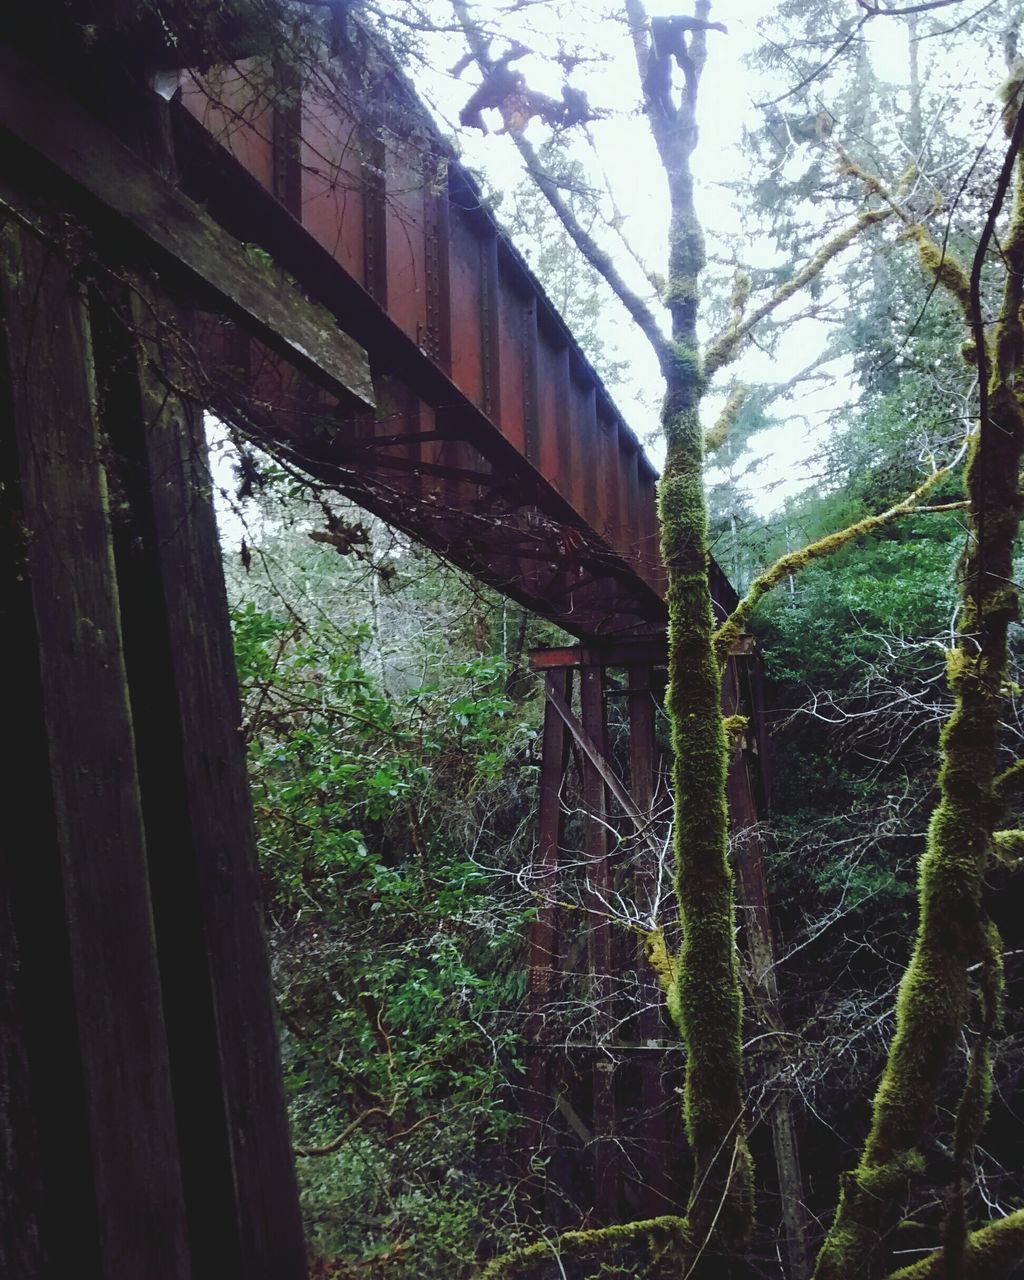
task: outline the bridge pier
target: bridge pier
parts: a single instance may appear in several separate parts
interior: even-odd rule
[[[532,651],[530,665],[546,682],[536,851],[528,880],[539,904],[529,937],[524,1109],[530,1206],[548,1224],[559,1227],[582,1220],[601,1224],[680,1210],[685,1158],[678,1094],[683,1060],[677,1033],[665,1016],[659,983],[644,954],[644,931],[674,925],[667,731],[656,724],[665,681],[666,650],[663,636]],[[748,728],[734,745],[728,779],[737,896],[748,970],[749,1015],[769,1046],[760,1063],[787,1245],[793,1274],[806,1274],[806,1237],[792,1100],[786,1085],[779,1008],[773,941],[758,822],[767,805],[768,770],[759,664],[750,638],[744,637],[731,654],[723,677],[723,714],[748,716]],[[585,953],[586,973],[577,971]]]
[[[0,1131],[5,1175],[0,1204],[0,1272],[28,1280],[72,1272],[102,1279],[196,1280],[216,1275],[302,1280],[307,1269],[281,1077],[228,618],[199,406],[177,393],[175,327],[159,323],[172,309],[135,277],[130,291],[91,261],[88,276],[58,233],[65,224],[34,195],[16,201],[4,182],[5,215],[0,221],[0,593],[10,654],[9,712],[18,738],[6,773],[8,809],[21,812],[25,835],[0,856]]]
[[[639,929],[656,914],[665,883],[665,865],[655,832],[668,803],[656,730],[657,701],[663,684],[664,641],[648,639],[532,652],[531,665],[546,683],[536,852],[529,881],[539,903],[529,938],[524,1106],[531,1205],[545,1220],[561,1226],[575,1213],[600,1224],[676,1208],[666,1172],[681,1145],[677,1112],[662,1077],[681,1066],[681,1050],[662,1014],[658,982],[645,958]],[[617,927],[615,917],[624,913],[633,929]]]

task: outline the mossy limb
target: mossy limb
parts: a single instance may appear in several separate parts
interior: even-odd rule
[[[998,862],[1005,866],[1015,869],[1024,863],[1024,830],[1016,829],[1009,829],[994,832],[992,839],[994,856]]]
[[[652,1277],[659,1274],[661,1269],[669,1268],[678,1272],[681,1268],[672,1266],[673,1260],[684,1258],[693,1251],[693,1244],[686,1219],[671,1214],[660,1217],[587,1230],[569,1231],[550,1239],[543,1239],[494,1259],[484,1267],[479,1280],[510,1280],[554,1259],[562,1261],[598,1258],[603,1260],[618,1250],[629,1250],[630,1259],[646,1256]]]
[[[740,384],[732,389],[724,407],[713,425],[707,432],[705,438],[705,451],[713,454],[725,444],[736,421],[746,401],[750,388],[745,384]]]
[[[705,352],[704,369],[705,377],[709,380],[722,368],[735,358],[746,341],[755,325],[817,278],[829,264],[867,230],[892,216],[893,210],[889,208],[866,210],[848,226],[827,241],[805,265],[761,303],[744,315],[734,314],[728,325],[709,343]]]
[[[959,304],[967,317],[971,314],[970,286],[968,274],[964,268],[952,255],[948,247],[937,245],[922,225],[913,225],[908,233],[915,243],[922,266],[927,274],[946,289]],[[977,354],[975,349],[974,360],[976,364]]]
[[[1003,805],[1007,805],[1024,796],[1024,758],[1017,761],[997,776],[993,784],[994,798]]]
[[[1016,1271],[1024,1254],[1024,1208],[968,1233],[964,1255],[963,1270],[964,1280],[1002,1280]],[[887,1280],[946,1280],[946,1263],[943,1251],[939,1250],[925,1258],[891,1273]]]
[[[737,643],[754,608],[768,592],[811,563],[829,556],[857,538],[878,530],[894,519],[913,511],[927,494],[943,479],[950,474],[950,468],[940,468],[934,472],[904,500],[885,511],[865,518],[845,528],[822,538],[782,557],[753,581],[746,595],[717,630],[715,641],[719,661],[723,663],[733,645]],[[965,660],[958,655],[956,662]]]

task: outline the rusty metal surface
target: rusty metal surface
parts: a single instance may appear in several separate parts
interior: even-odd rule
[[[304,88],[298,112],[292,100],[271,111],[275,127],[261,131],[245,122],[258,111],[233,94],[228,114],[211,101],[219,86],[193,82],[185,88],[184,105],[252,176],[274,191],[280,151],[303,155],[302,198],[297,220],[375,302],[461,396],[479,409],[478,434],[498,436],[515,450],[517,478],[540,480],[564,501],[559,522],[577,534],[560,542],[563,600],[549,599],[547,612],[576,634],[637,630],[664,620],[655,498],[656,472],[585,357],[517,250],[505,239],[475,186],[396,69],[362,49],[359,62],[351,52],[328,61],[335,92]],[[634,600],[616,620],[579,606],[579,582],[613,573],[632,582]],[[364,343],[375,361],[395,366],[385,338],[372,344],[359,320],[332,306],[341,325]],[[721,607],[728,607],[728,587],[715,570],[715,593]],[[287,119],[300,120],[301,138],[288,144]],[[259,76],[253,73],[251,95],[260,98]],[[417,380],[413,390],[438,408]],[[547,590],[539,580],[527,594]],[[594,550],[603,563],[595,574]]]
[[[443,421],[451,441],[379,449],[374,467],[348,447],[376,434],[397,435],[396,422],[368,423],[302,394],[297,415],[293,379],[282,371],[275,379],[288,393],[283,401],[248,389],[264,419],[264,442],[290,449],[290,461],[328,479],[413,536],[579,637],[637,634],[664,626],[664,575],[658,552],[654,470],[551,302],[485,206],[479,190],[385,51],[363,37],[342,49],[323,49],[313,73],[300,84],[271,59],[247,58],[195,78],[181,72],[182,93],[170,106],[117,61],[98,53],[61,67],[61,90],[108,130],[178,198],[188,198],[245,252],[265,252],[288,274],[294,287],[367,352],[376,379],[404,385],[402,418]],[[157,164],[143,138],[156,114],[167,119],[167,153]],[[235,395],[218,394],[218,410],[249,421],[236,377]],[[732,591],[713,565],[713,593],[720,610],[728,607]],[[127,215],[115,202],[101,213],[115,231]],[[212,346],[210,360],[232,339]],[[51,48],[32,52],[50,62]],[[282,367],[296,359],[279,351]]]

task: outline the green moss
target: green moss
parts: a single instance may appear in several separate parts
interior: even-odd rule
[[[967,1280],[1001,1280],[1015,1272],[1024,1256],[1024,1210],[1019,1210],[1006,1217],[990,1223],[967,1235],[963,1273]],[[943,1280],[948,1275],[945,1256],[941,1250],[893,1273],[888,1280]]]
[[[752,278],[746,271],[738,270],[734,278],[733,288],[730,300],[730,306],[733,312],[742,314],[745,309],[751,295],[752,287]]]
[[[1019,798],[1024,792],[1024,758],[1016,762],[996,777],[993,784],[993,791],[996,800],[1004,806]]]
[[[675,1026],[682,1032],[682,1021],[679,1000],[678,972],[675,958],[668,949],[664,933],[660,927],[649,933],[645,940],[645,948],[648,959],[658,978],[665,996],[667,1010]]]
[[[663,289],[663,297],[666,305],[671,307],[673,304],[685,301],[693,301],[698,297],[697,281],[691,277],[673,278],[673,280]]]
[[[715,1252],[742,1253],[752,1218],[751,1174],[745,1134],[741,1044],[742,1004],[736,955],[732,876],[727,861],[728,817],[725,788],[729,746],[721,712],[721,676],[713,648],[713,615],[707,579],[707,515],[701,471],[704,452],[692,382],[669,390],[664,418],[668,450],[659,496],[664,558],[670,572],[668,586],[670,675],[667,703],[673,734],[673,785],[677,816],[675,835],[676,886],[683,942],[668,971],[674,1020],[680,1026],[687,1051],[683,1117],[695,1164],[695,1190],[687,1213],[693,1231],[713,1237]]]
[[[727,440],[749,394],[749,387],[742,383],[733,388],[721,413],[712,427],[705,435],[705,450],[710,453],[718,450]]]
[[[1008,829],[994,832],[992,838],[993,854],[996,861],[1008,867],[1014,868],[1024,863],[1024,830],[1016,829]]]
[[[556,1258],[563,1261],[592,1258],[604,1260],[618,1250],[628,1250],[631,1261],[645,1256],[652,1276],[658,1273],[658,1268],[668,1263],[674,1274],[682,1273],[679,1265],[671,1266],[672,1260],[685,1258],[694,1251],[687,1219],[671,1215],[656,1218],[586,1230],[566,1232],[553,1239],[545,1239],[492,1260],[482,1271],[480,1280],[508,1280]]]
[[[1021,104],[1021,98],[1024,91],[1024,62],[1018,60],[1011,69],[1010,74],[999,90],[999,99],[1003,106],[1002,117],[1004,132],[1007,137],[1012,134],[1015,120]]]
[[[731,746],[735,746],[738,740],[742,738],[749,725],[749,716],[735,714],[723,718],[723,727]]]
[[[702,362],[699,349],[694,345],[678,342],[668,342],[662,362],[667,366],[664,370],[666,377],[686,383],[691,389],[691,394],[698,395],[703,384]]]
[[[948,248],[936,244],[923,226],[916,225],[907,232],[915,242],[921,264],[927,275],[934,279],[956,298],[965,314],[969,315],[971,307],[969,277],[963,267],[951,254]]]

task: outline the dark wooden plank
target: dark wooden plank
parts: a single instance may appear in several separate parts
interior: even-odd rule
[[[190,1272],[133,736],[122,650],[106,485],[95,413],[95,388],[84,306],[71,272],[43,242],[9,219],[0,232],[0,291],[7,334],[13,431],[25,533],[25,561],[38,654],[40,702],[48,760],[50,798],[59,863],[92,1185],[77,1189],[94,1200],[96,1274],[114,1280],[135,1276],[185,1280]],[[93,1246],[87,1237],[76,1243],[86,1261]]]
[[[538,671],[560,666],[578,666],[587,662],[601,661],[607,666],[623,666],[639,662],[664,666],[667,660],[666,639],[662,636],[654,636],[594,645],[551,647],[529,651],[529,660],[531,668]]]
[[[244,1276],[253,1280],[301,1280],[307,1269],[284,1099],[265,941],[238,697],[201,409],[170,390],[188,384],[181,348],[190,346],[188,327],[168,304],[152,300],[139,285],[130,311],[134,332],[129,334],[108,314],[103,327],[105,425],[115,450],[122,493],[131,515],[118,547],[130,684],[137,730],[160,959],[196,1277]]]
[[[166,182],[64,94],[60,87],[7,47],[0,45],[0,125],[77,183],[144,238],[149,247],[168,257],[176,273],[183,270],[274,348],[328,390],[372,407],[374,400],[366,352],[335,326],[330,316],[302,296],[276,264],[249,260],[244,247],[199,207]]]
[[[0,946],[0,964],[4,977],[3,1007],[0,1011],[0,1148],[4,1157],[0,1180],[0,1275],[36,1280],[66,1274],[96,1275],[100,1269],[92,1166],[64,904],[61,862],[55,820],[30,579],[26,573],[18,443],[13,430],[12,368],[8,355],[5,324],[0,323],[0,622],[5,666],[18,676],[7,683],[5,711],[18,730],[18,748],[5,761],[3,780],[8,811],[31,815],[31,846],[12,839],[0,841],[0,899],[6,914]]]
[[[42,1202],[41,1171],[33,1110],[32,1079],[24,1006],[27,995],[15,926],[9,859],[0,860],[0,1274],[25,1280],[41,1280],[46,1264],[40,1225]]]
[[[611,925],[608,916],[611,885],[606,781],[594,758],[585,750],[583,762],[584,840],[590,913],[588,921],[588,960],[591,978],[594,1034],[598,1044],[610,1034],[613,1023],[612,994],[612,950]],[[612,1062],[597,1059],[593,1071],[595,1209],[601,1220],[614,1221],[619,1207],[619,1151],[614,1138],[615,1114],[615,1080]],[[602,759],[607,756],[607,732],[604,666],[594,664],[580,668],[581,727]]]
[[[529,1049],[523,1109],[527,1120],[527,1156],[532,1157],[542,1150],[545,1121],[553,1105],[549,1071],[549,1050],[541,1045],[557,966],[558,949],[556,892],[559,857],[564,827],[562,788],[568,760],[569,738],[565,724],[550,701],[545,704],[538,811],[537,843],[531,870],[531,886],[538,897],[537,914],[530,927],[528,953],[526,1038]],[[564,669],[549,673],[545,680],[564,699],[570,698],[572,673]]]
[[[274,58],[273,73],[273,104],[271,109],[273,166],[273,193],[293,217],[302,219],[302,186],[301,141],[303,118],[303,88],[298,68],[291,58]]]
[[[746,667],[757,659],[749,655],[729,657],[723,677],[723,712],[748,715],[748,728],[733,746],[727,778],[727,787],[733,857],[738,873],[738,904],[750,971],[753,1012],[763,1036],[753,1068],[763,1083],[772,1138],[790,1271],[795,1280],[802,1280],[811,1273],[812,1261],[803,1198],[803,1185],[796,1128],[793,1090],[785,1068],[786,1046],[781,1034],[784,1030],[776,976],[775,951],[758,811],[758,758],[755,726],[760,707],[751,704]]]
[[[664,667],[667,660],[666,639],[662,636],[644,636],[572,646],[542,648],[529,651],[529,663],[532,670],[544,671],[561,666],[579,666],[587,663],[600,662],[609,667],[628,666],[638,663],[644,663],[657,667]],[[731,656],[743,656],[752,653],[753,638],[745,635],[739,637],[729,651]]]
[[[658,856],[659,850],[645,817],[616,775],[607,758],[606,750],[598,744],[606,738],[604,726],[600,725],[600,738],[595,740],[554,688],[547,686],[545,692],[546,699],[553,705],[581,748],[588,768],[592,770],[614,797],[640,836],[649,846],[654,855]],[[584,671],[596,668],[584,666]]]
[[[664,1065],[659,1054],[651,1054],[641,1057],[641,1145],[636,1163],[640,1173],[640,1195],[645,1214],[655,1217],[673,1208],[667,1174],[668,1161],[666,1111],[669,1104],[663,1079]],[[651,822],[655,796],[655,729],[654,670],[649,663],[637,663],[628,668],[628,701],[630,773],[630,791],[641,813]],[[640,981],[639,1039],[642,1045],[653,1049],[665,1040],[667,1029],[664,1023],[662,990],[641,943],[637,947],[636,963]],[[635,887],[638,903],[653,925],[658,868],[654,851],[644,850],[636,863]]]

